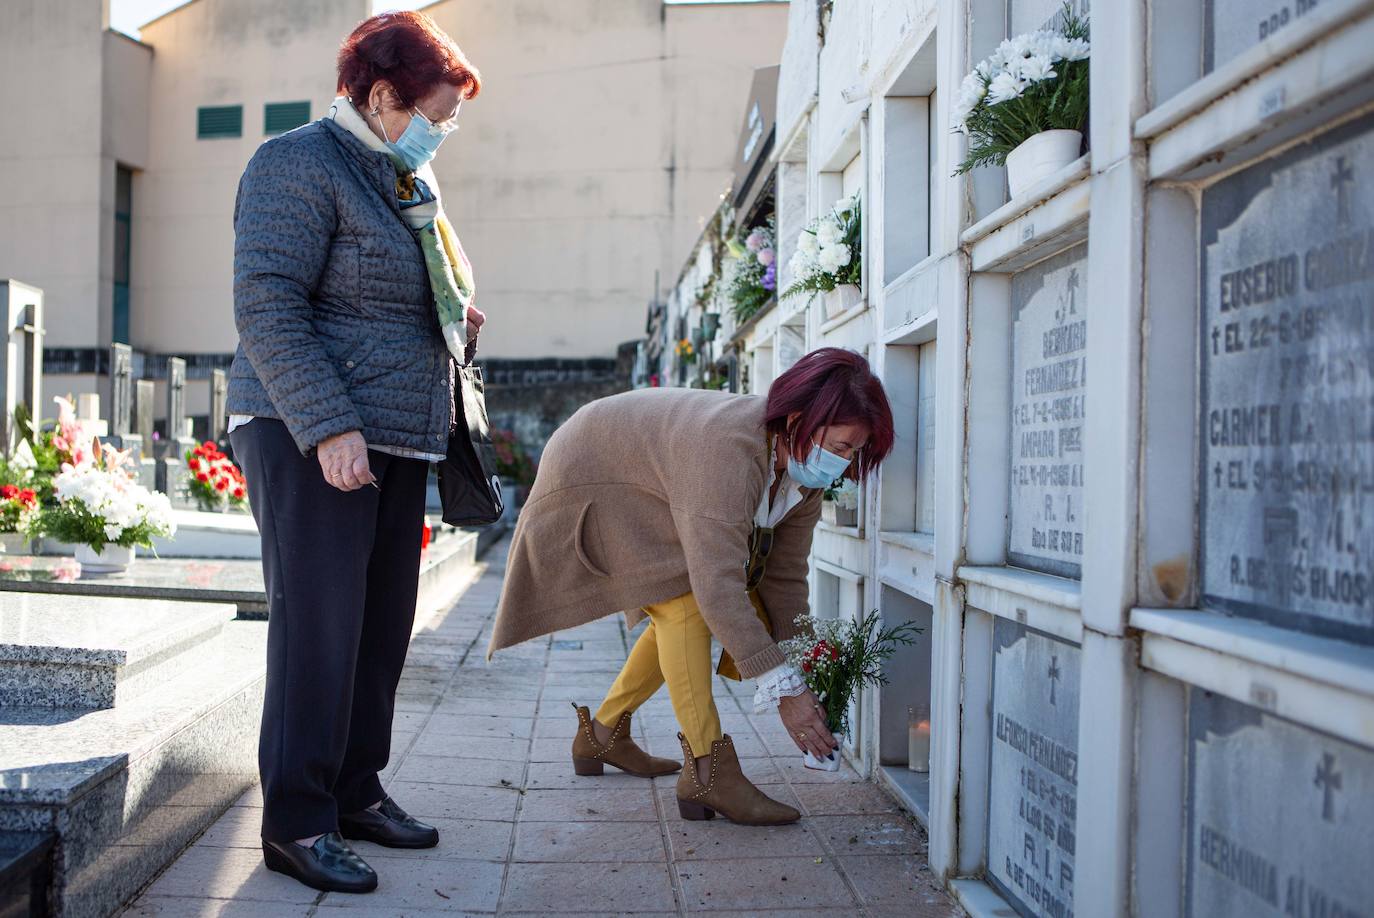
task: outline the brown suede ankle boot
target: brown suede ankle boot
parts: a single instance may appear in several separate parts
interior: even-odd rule
[[[746,825],[781,825],[795,822],[801,816],[796,809],[772,799],[762,792],[743,775],[733,743],[729,735],[713,743],[711,751],[711,773],[707,784],[703,787],[697,778],[695,757],[685,738],[679,733],[678,738],[682,745],[685,765],[678,778],[676,792],[680,814],[686,820],[712,819],[717,812],[736,823]]]
[[[668,775],[677,771],[681,766],[674,760],[650,755],[636,745],[631,736],[631,713],[625,712],[614,726],[610,740],[604,745],[598,743],[592,728],[592,720],[588,707],[574,704],[580,726],[572,745],[572,756],[575,773],[580,776],[594,776],[604,774],[604,764],[609,764],[631,775],[649,778]]]

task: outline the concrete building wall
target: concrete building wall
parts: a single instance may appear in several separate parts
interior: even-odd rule
[[[484,93],[462,113],[462,129],[445,146],[434,164],[449,210],[476,268],[479,304],[493,319],[483,339],[483,355],[495,358],[610,358],[617,344],[642,334],[643,308],[657,270],[667,286],[700,231],[699,215],[709,210],[730,180],[732,147],[754,67],[775,61],[781,49],[786,6],[774,3],[666,7],[657,0],[444,0],[424,9],[455,38],[484,76]]]
[[[311,119],[322,116],[334,94],[336,75],[334,63],[340,41],[371,11],[367,0],[195,0],[142,27],[141,38],[155,50],[148,106],[150,114],[147,165],[135,176],[132,334],[135,347],[160,354],[232,353],[237,340],[232,313],[233,206],[239,177],[249,158],[264,139],[264,104],[309,100]],[[197,108],[217,105],[243,105],[242,137],[197,140]]]
[[[103,9],[100,0],[11,0],[0,5],[0,82],[11,89],[0,137],[0,273],[44,289],[48,346],[92,345],[97,334],[102,254],[101,220],[105,171],[102,161]]]

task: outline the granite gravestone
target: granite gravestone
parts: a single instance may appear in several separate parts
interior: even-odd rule
[[[158,489],[167,494],[174,507],[189,508],[196,505],[186,473],[185,454],[197,445],[186,434],[185,386],[186,378],[185,360],[179,358],[169,358],[167,381],[167,432],[159,459],[157,475]]]
[[[1080,577],[1083,548],[1083,428],[1086,376],[1086,308],[1087,244],[1074,247],[1013,276],[1011,288],[1013,323],[1012,348],[1012,415],[1010,509],[1008,556],[1011,563],[1067,577]]]
[[[109,429],[108,441],[116,448],[128,451],[131,465],[136,470],[141,467],[146,445],[140,436],[134,432],[133,399],[134,385],[132,363],[132,349],[128,344],[114,343],[111,348],[110,356]]]
[[[1253,47],[1302,21],[1303,17],[1319,8],[1324,12],[1341,5],[1352,7],[1358,5],[1358,0],[1205,0],[1203,22],[1203,73],[1209,73]]]
[[[1374,116],[1366,116],[1216,183],[1202,197],[1200,483],[1203,604],[1298,630],[1374,644],[1374,311]]]
[[[0,449],[7,453],[17,442],[18,432],[14,424],[15,409],[22,404],[36,423],[42,412],[41,386],[43,371],[43,327],[44,295],[41,289],[4,277],[0,282],[0,319],[5,322],[3,339],[0,339]]]
[[[1073,914],[1080,653],[1079,647],[1000,616],[994,622],[993,707],[993,734],[991,743],[987,871],[990,879],[1022,914],[1034,918],[1064,918]]]
[[[1186,907],[1189,918],[1259,918],[1267,916],[1302,918],[1351,918],[1374,915],[1374,753],[1244,704],[1194,688],[1189,690],[1189,785]]]
[[[1007,5],[1007,34],[1012,37],[1041,29],[1057,27],[1060,23],[1060,16],[1064,7],[1064,0],[1012,0]],[[1091,0],[1070,0],[1069,5],[1076,14],[1086,18],[1090,13]]]
[[[131,437],[137,437],[141,446],[141,456],[138,465],[138,483],[151,490],[156,488],[157,462],[154,455],[154,415],[155,383],[151,380],[133,380],[133,420]]]
[[[228,418],[227,413],[227,401],[228,379],[226,371],[216,368],[211,371],[210,398],[210,411],[208,420],[207,439],[217,444],[221,444],[225,437]]]

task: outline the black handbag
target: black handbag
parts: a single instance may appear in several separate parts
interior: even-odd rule
[[[504,499],[485,405],[484,384],[481,368],[470,364],[455,366],[454,397],[455,426],[450,435],[445,459],[438,466],[438,486],[444,523],[456,526],[481,526],[496,523],[504,515]]]

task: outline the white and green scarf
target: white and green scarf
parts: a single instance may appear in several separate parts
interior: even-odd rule
[[[402,217],[420,242],[434,298],[438,320],[447,348],[461,366],[467,363],[466,311],[475,294],[472,267],[450,222],[444,212],[432,170],[428,164],[415,172],[406,171],[405,163],[374,133],[349,99],[338,96],[331,106],[329,117],[371,149],[385,153],[390,157],[397,171],[395,190]]]

